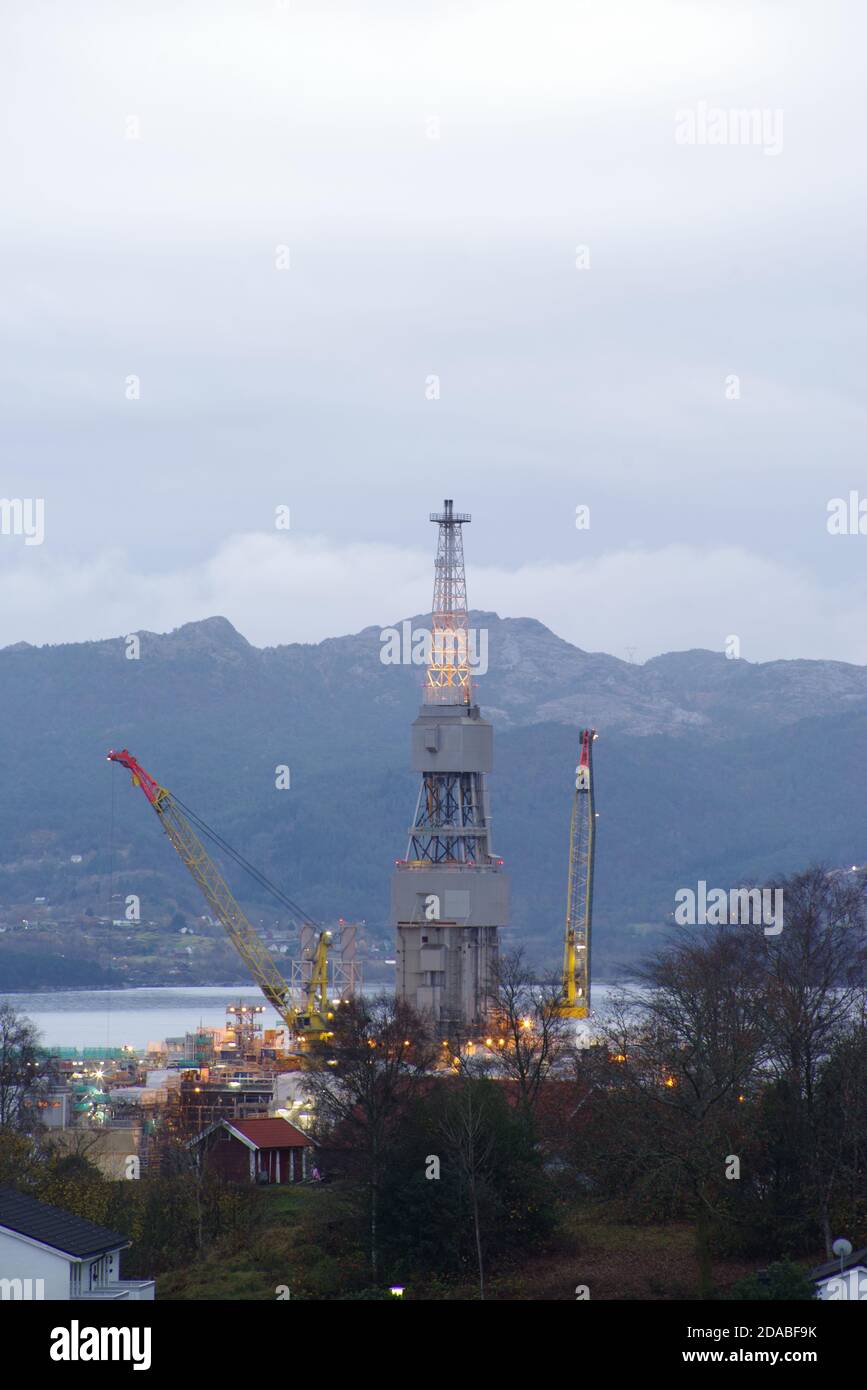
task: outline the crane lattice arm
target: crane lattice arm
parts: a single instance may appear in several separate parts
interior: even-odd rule
[[[332,1015],[327,1010],[327,946],[331,933],[321,931],[309,988],[306,1011],[296,1008],[292,1001],[290,986],[277,968],[273,958],[235,899],[220,871],[208,853],[189,819],[170,792],[147,773],[129,751],[125,750],[108,752],[108,760],[118,762],[130,772],[133,784],[140,787],[156,813],[172,845],[195,881],[264,995],[290,1029],[309,1039],[326,1035]]]
[[[559,1012],[565,1017],[583,1018],[588,1016],[590,1005],[590,962],[595,826],[594,796],[592,764],[592,745],[597,736],[595,729],[581,730],[581,744],[575,779],[575,787],[571,817],[562,993]]]

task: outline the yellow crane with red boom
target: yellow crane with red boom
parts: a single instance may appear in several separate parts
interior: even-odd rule
[[[306,1046],[326,1041],[331,1036],[334,1013],[328,998],[328,954],[332,933],[319,927],[293,901],[237,852],[221,836],[150,775],[127,749],[108,751],[108,760],[121,764],[130,772],[133,785],[141,788],[173,846],[264,995],[293,1034]],[[309,979],[305,982],[303,1003],[295,1004],[291,988],[272,956],[236,900],[219,869],[202,842],[199,832],[210,839],[294,914],[319,932]]]
[[[580,735],[580,751],[575,773],[575,783],[570,828],[566,920],[561,995],[557,1011],[563,1017],[582,1019],[590,1014],[590,958],[595,842],[595,820],[592,746],[597,737],[596,729],[583,729]]]

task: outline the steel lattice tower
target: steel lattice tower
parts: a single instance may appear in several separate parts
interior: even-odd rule
[[[461,529],[471,516],[454,512],[452,500],[446,500],[442,511],[429,518],[439,526],[432,611],[430,657],[425,674],[424,702],[412,730],[413,766],[422,778],[405,860],[397,862],[392,888],[393,917],[397,933],[398,995],[430,1015],[442,1030],[464,1031],[484,1022],[496,968],[499,928],[507,923],[508,879],[491,846],[486,776],[493,764],[493,730],[473,701],[471,647]]]
[[[581,743],[578,763],[575,772],[575,787],[570,825],[566,921],[562,993],[559,1010],[563,1017],[583,1018],[588,1017],[590,1005],[590,964],[595,834],[594,784],[592,760],[592,747],[597,735],[595,729],[583,729],[580,735]]]
[[[453,512],[453,500],[445,500],[443,513],[430,513],[430,520],[439,526],[432,611],[431,660],[427,670],[425,701],[449,703],[459,700],[467,704],[471,702],[472,684],[469,662],[469,638],[463,546],[462,526],[471,522],[470,514]]]

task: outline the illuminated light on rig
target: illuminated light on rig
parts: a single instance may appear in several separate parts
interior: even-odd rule
[[[389,1290],[391,1295],[397,1298],[401,1298],[404,1296],[405,1288],[404,1286],[391,1286]]]
[[[677,1086],[677,1082],[676,1078],[672,1076],[667,1076],[664,1083],[667,1088],[673,1088]]]

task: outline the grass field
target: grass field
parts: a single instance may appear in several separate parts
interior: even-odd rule
[[[583,1204],[579,1207],[561,1206],[557,1233],[544,1250],[528,1250],[521,1262],[488,1271],[486,1297],[492,1300],[575,1300],[577,1286],[587,1286],[592,1300],[677,1300],[697,1297],[698,1277],[692,1229],[686,1225],[632,1225],[617,1219],[600,1206]],[[345,1257],[322,1252],[317,1236],[327,1234],[326,1247],[333,1252],[345,1210],[346,1195],[338,1183],[322,1189],[281,1187],[262,1191],[263,1220],[245,1242],[226,1249],[218,1245],[205,1260],[158,1277],[157,1297],[162,1300],[275,1300],[281,1287],[300,1299],[347,1298],[369,1282],[363,1262],[348,1244]],[[406,1287],[406,1298],[472,1300],[479,1296],[473,1280],[442,1280],[433,1276]],[[756,1267],[756,1262],[730,1258],[713,1261],[714,1282],[720,1294]]]

